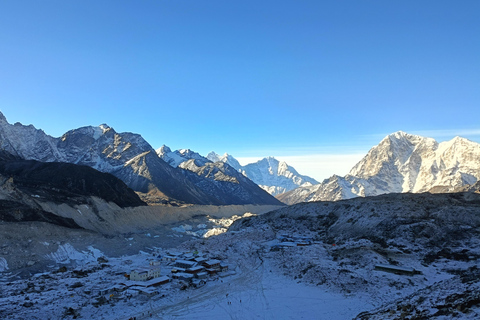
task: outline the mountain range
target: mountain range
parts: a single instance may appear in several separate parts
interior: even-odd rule
[[[279,201],[247,179],[243,179],[241,174],[228,171],[235,176],[230,179],[223,175],[204,175],[177,167],[173,167],[160,158],[155,151],[140,135],[131,133],[118,133],[112,128],[104,124],[97,127],[89,126],[69,131],[59,138],[52,137],[31,125],[25,126],[19,123],[12,125],[8,123],[4,115],[0,113],[0,149],[22,159],[46,162],[63,162],[88,166],[99,171],[109,173],[123,181],[131,188],[142,196],[142,199],[150,203],[168,203],[172,204],[181,203],[221,205],[238,204],[257,204],[280,205]]]
[[[48,162],[60,162],[87,166],[102,172],[114,175],[139,194],[142,200],[150,204],[161,203],[174,205],[183,204],[203,204],[220,205],[243,204],[275,205],[314,201],[333,201],[358,197],[374,196],[389,193],[419,193],[424,192],[441,193],[479,190],[480,175],[480,145],[461,137],[439,143],[433,139],[410,134],[401,131],[388,135],[344,176],[334,175],[320,183],[310,177],[299,174],[295,169],[284,162],[270,157],[243,166],[232,156],[226,153],[222,156],[212,151],[206,157],[189,149],[172,150],[165,145],[155,151],[140,135],[127,132],[119,133],[104,123],[97,127],[89,126],[71,130],[56,139],[31,125],[25,126],[19,123],[10,124],[0,112],[0,149],[20,159]]]
[[[458,191],[466,186],[473,185],[480,179],[480,144],[471,141],[460,137],[456,137],[449,141],[439,143],[433,139],[398,131],[384,138],[378,145],[373,147],[362,160],[355,165],[347,175],[343,177],[335,175],[316,185],[298,188],[280,195],[276,198],[287,204],[312,201],[328,201],[379,195],[389,193],[453,192]]]
[[[311,186],[319,182],[308,176],[301,175],[292,167],[285,162],[278,160],[273,157],[266,157],[256,162],[242,166],[237,159],[227,153],[222,156],[212,151],[205,157],[201,156],[200,154],[189,149],[182,149],[173,151],[165,145],[155,151],[159,156],[173,167],[179,167],[196,172],[198,172],[198,167],[206,166],[209,163],[225,163],[251,180],[267,192],[274,196],[302,186]],[[193,167],[191,160],[195,160],[195,168]]]

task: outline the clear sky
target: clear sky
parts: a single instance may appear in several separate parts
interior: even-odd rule
[[[99,1],[81,0],[6,0],[0,2],[0,109],[11,123],[33,124],[54,137],[81,126],[107,123],[120,132],[127,131],[139,133],[156,149],[164,143],[174,149],[189,148],[206,155],[211,149],[219,153],[228,152],[242,161],[269,156],[285,159],[300,172],[321,180],[335,173],[343,175],[374,145],[386,135],[399,130],[429,136],[441,141],[461,135],[474,141],[480,142],[480,1],[404,1],[319,1],[246,0],[238,1],[190,0]]]

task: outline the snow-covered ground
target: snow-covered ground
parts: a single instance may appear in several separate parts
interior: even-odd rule
[[[230,217],[214,218],[207,216],[205,222],[198,224],[193,224],[185,223],[179,226],[172,227],[171,229],[179,233],[182,233],[196,237],[202,238],[206,238],[218,235],[227,232],[228,228],[236,221],[240,219],[250,217],[256,215],[249,212],[242,215],[234,215]]]
[[[153,318],[166,319],[310,319],[350,319],[358,314],[358,310],[367,310],[372,307],[367,300],[356,297],[347,297],[341,294],[330,292],[318,287],[300,284],[272,272],[268,269],[268,263],[264,263],[255,270],[248,270],[236,277],[228,278],[222,283],[216,283],[212,286],[206,287],[200,292],[179,303],[165,306],[157,310],[152,311]]]
[[[159,294],[152,297],[136,294],[130,296],[127,292],[98,294],[99,290],[111,288],[120,282],[125,282],[124,274],[136,268],[148,266],[149,261],[170,251],[165,248],[150,247],[134,255],[115,258],[93,259],[102,252],[90,246],[88,251],[78,251],[68,243],[61,246],[51,258],[58,262],[51,271],[38,274],[27,280],[19,280],[3,279],[2,287],[6,288],[0,295],[0,318],[5,319],[55,319],[59,318],[74,319],[128,319],[132,317],[139,319],[339,319],[350,319],[360,311],[372,309],[374,306],[368,302],[368,297],[355,296],[333,291],[326,287],[298,283],[276,271],[268,252],[270,244],[261,234],[250,232],[231,233],[205,240],[192,240],[177,248],[179,253],[198,248],[212,257],[219,257],[229,264],[230,271],[208,279],[207,284],[197,289],[180,290],[178,279],[158,288]],[[170,275],[171,266],[162,265],[162,275]]]
[[[204,216],[136,234],[126,234],[116,238],[101,238],[93,233],[71,231],[60,243],[58,239],[40,240],[39,248],[52,250],[46,256],[51,262],[51,267],[33,276],[18,274],[10,261],[0,276],[0,319],[140,319],[384,319],[480,319],[480,246],[478,210],[480,202],[471,200],[462,206],[462,196],[393,195],[379,199],[359,199],[335,203],[302,204],[262,215],[239,219],[213,219]],[[134,269],[148,266],[151,259],[176,253],[201,253],[210,259],[217,259],[229,265],[229,271],[207,278],[207,283],[199,288],[184,288],[179,279],[158,287],[158,295],[148,296],[132,289],[122,292],[99,292],[126,281],[124,275]],[[394,265],[417,271],[411,275],[390,273],[377,270],[376,265]],[[230,227],[228,232],[206,238],[192,235],[195,231]],[[172,263],[161,262],[161,276],[171,276]],[[26,241],[15,248],[22,250],[35,243]],[[124,249],[129,248],[128,254],[118,255]]]

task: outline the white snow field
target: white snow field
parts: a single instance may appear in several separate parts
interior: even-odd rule
[[[137,314],[137,319],[266,319],[351,319],[357,315],[360,310],[368,310],[374,307],[365,300],[355,297],[347,297],[341,294],[329,292],[322,288],[301,284],[270,272],[265,262],[250,270],[245,269],[241,274],[212,283],[192,293],[185,299],[175,303],[157,307],[148,308],[141,313]]]

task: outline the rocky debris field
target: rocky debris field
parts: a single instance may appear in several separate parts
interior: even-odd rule
[[[307,203],[283,208],[257,216],[246,215],[232,219],[212,219],[219,226],[229,231],[206,239],[195,235],[196,228],[214,222],[199,216],[154,228],[148,232],[106,236],[91,232],[44,225],[43,230],[29,233],[32,241],[25,239],[19,242],[25,247],[15,247],[15,230],[1,235],[11,244],[3,248],[5,257],[25,250],[24,256],[17,258],[25,264],[17,270],[9,261],[2,274],[2,287],[7,288],[0,299],[5,317],[15,319],[37,314],[43,318],[66,318],[126,319],[144,313],[140,318],[187,319],[202,319],[214,317],[252,319],[261,314],[265,319],[294,318],[293,310],[301,310],[303,318],[337,319],[476,319],[480,317],[480,287],[479,283],[480,227],[479,194],[400,194],[332,202]],[[98,304],[95,299],[80,298],[90,286],[106,285],[133,265],[124,265],[129,260],[139,265],[158,250],[199,251],[211,254],[233,266],[235,275],[195,290],[167,291],[154,297],[139,296],[131,299]],[[50,263],[42,272],[35,263],[29,267],[26,252],[48,255]],[[74,270],[80,266],[87,272],[83,286],[79,286]],[[382,271],[376,267],[386,265],[413,272],[409,273]],[[40,246],[49,247],[41,242],[50,243],[50,251],[41,251]],[[54,301],[54,308],[48,308],[44,301]],[[98,258],[104,256],[108,263],[99,263]],[[29,226],[33,231],[38,222]],[[61,273],[62,265],[68,269]]]

